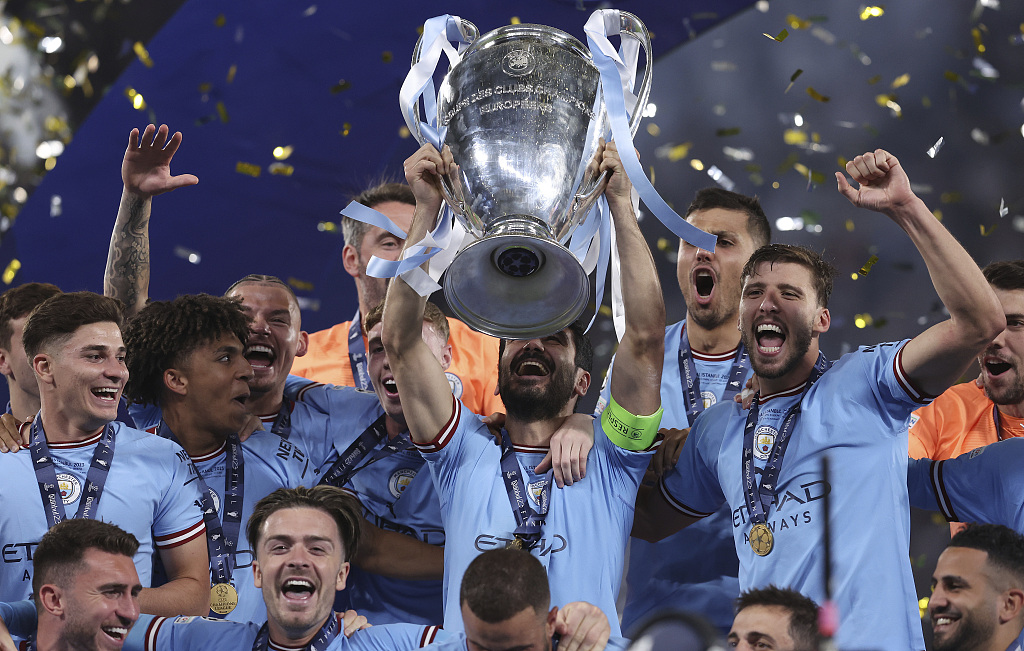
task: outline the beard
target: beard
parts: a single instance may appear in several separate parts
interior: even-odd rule
[[[934,651],[968,651],[975,649],[982,648],[986,642],[990,641],[994,633],[995,622],[986,622],[972,611],[966,611],[961,613],[958,627],[952,635],[934,639],[933,644]],[[943,613],[932,614],[933,619]]]
[[[776,368],[763,364],[757,353],[757,337],[745,327],[742,331],[741,338],[743,344],[750,353],[749,358],[752,368],[759,377],[774,379],[784,376],[795,369],[809,350],[811,341],[812,329],[808,324],[808,327],[790,331],[784,344],[789,344],[787,357],[779,361]]]
[[[730,321],[735,323],[736,317],[735,309],[731,311],[726,309],[721,305],[717,306],[695,306],[695,310],[687,306],[686,320],[695,322],[695,323],[706,330],[714,330]]]
[[[498,381],[499,395],[506,408],[508,415],[522,422],[535,422],[553,419],[559,416],[573,395],[575,387],[575,367],[563,365],[552,370],[547,386],[523,386],[517,383],[511,369],[527,359],[535,356],[525,350],[508,364],[499,366]]]
[[[1024,402],[1024,380],[1015,365],[1009,370],[999,376],[1000,381],[1003,377],[1013,372],[1015,379],[1011,383],[997,388],[990,386],[988,382],[983,381],[985,395],[997,405],[1013,405]]]

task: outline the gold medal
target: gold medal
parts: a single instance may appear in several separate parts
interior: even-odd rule
[[[757,523],[752,526],[749,536],[749,540],[754,553],[760,556],[766,556],[773,550],[773,534],[766,524],[762,523]]]
[[[220,615],[225,615],[233,611],[238,603],[238,594],[235,588],[229,583],[216,583],[211,588],[211,594],[210,607],[211,611]]]
[[[507,544],[506,549],[512,549],[523,550],[523,540],[519,536],[515,536],[513,540]]]

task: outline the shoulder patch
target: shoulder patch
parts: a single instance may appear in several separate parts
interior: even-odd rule
[[[457,399],[461,398],[464,390],[463,384],[459,376],[447,370],[445,374],[453,394]]]

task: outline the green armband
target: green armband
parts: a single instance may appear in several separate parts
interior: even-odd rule
[[[660,407],[654,414],[646,416],[638,416],[631,413],[622,407],[611,397],[601,416],[601,423],[603,431],[612,443],[621,448],[632,451],[643,451],[648,449],[653,443],[658,432],[664,408]]]

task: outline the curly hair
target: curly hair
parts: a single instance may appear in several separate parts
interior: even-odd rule
[[[124,392],[129,400],[138,404],[157,404],[162,391],[164,370],[180,366],[196,349],[226,334],[232,334],[244,343],[248,337],[251,318],[244,312],[238,299],[199,294],[180,296],[172,301],[158,301],[149,303],[127,326],[124,333],[129,379]]]

